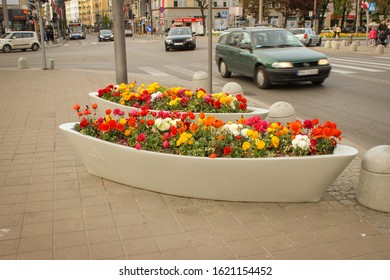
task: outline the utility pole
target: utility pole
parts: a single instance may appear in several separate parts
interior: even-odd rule
[[[128,84],[127,69],[126,50],[125,37],[124,18],[124,14],[123,10],[124,0],[116,0],[112,2],[113,12],[113,24],[115,37],[114,42],[115,59],[116,79],[117,84],[124,83]]]
[[[316,10],[317,10],[316,4],[316,0],[314,0],[314,5],[313,18],[314,16],[313,28],[316,33],[319,33],[316,28],[317,26],[317,14]]]
[[[4,21],[4,27],[6,32],[9,31],[9,22],[8,11],[7,0],[2,0],[3,15]]]
[[[208,22],[207,26],[208,32],[208,87],[207,92],[212,92],[212,8],[211,1],[209,0],[208,3]]]
[[[258,24],[261,25],[263,20],[263,0],[259,0],[259,20]]]
[[[40,30],[41,43],[42,51],[42,68],[43,70],[47,70],[46,57],[45,49],[44,30],[42,15],[42,0],[39,0],[38,3],[38,12],[37,10],[38,15]]]

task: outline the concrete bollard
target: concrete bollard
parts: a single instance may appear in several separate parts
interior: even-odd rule
[[[360,40],[356,40],[356,41],[353,42],[358,46],[360,46]]]
[[[354,43],[350,45],[349,50],[351,52],[357,52],[357,44]]]
[[[241,86],[238,83],[234,82],[231,82],[227,83],[223,86],[222,91],[223,92],[233,95],[239,94],[243,94],[243,90]]]
[[[271,122],[279,122],[284,125],[287,125],[287,123],[295,121],[297,119],[295,110],[292,105],[286,102],[282,101],[273,104],[269,109],[269,113],[266,119],[266,121]]]
[[[375,54],[383,54],[384,52],[384,46],[382,45],[377,45],[377,47],[375,49]]]
[[[334,40],[333,42],[332,40],[332,49],[338,50],[339,48],[339,43],[338,42]]]
[[[331,48],[331,45],[332,41],[328,40],[325,42],[325,48]]]
[[[26,69],[30,68],[28,66],[27,59],[24,57],[20,57],[18,60],[18,68],[21,69]]]
[[[54,69],[54,59],[49,59],[49,69]]]
[[[373,148],[366,152],[363,158],[361,165],[358,190],[357,191],[357,199],[361,204],[373,209],[385,212],[390,212],[390,145],[381,145]]]
[[[208,83],[208,75],[206,72],[202,71],[198,71],[194,73],[192,79],[192,85],[194,90],[196,90],[200,88],[202,88],[207,91],[209,86]]]
[[[342,48],[343,47],[347,46],[347,41],[346,40],[342,40],[341,43]]]

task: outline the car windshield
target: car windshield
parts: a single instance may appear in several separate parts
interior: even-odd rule
[[[4,34],[0,37],[1,38],[6,39],[10,39],[12,37],[13,33],[6,33]]]
[[[101,30],[101,34],[106,35],[112,34],[113,33],[109,30]]]
[[[190,29],[188,28],[174,28],[170,30],[168,36],[175,35],[191,35]]]
[[[290,47],[303,47],[302,43],[290,32],[286,30],[269,30],[265,31],[254,32],[253,35],[254,44],[256,49],[263,48],[267,48]]]

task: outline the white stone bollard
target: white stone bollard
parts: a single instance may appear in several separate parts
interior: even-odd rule
[[[339,43],[338,42],[334,40],[333,42],[332,40],[332,49],[338,50],[339,48]]]
[[[344,47],[347,45],[347,41],[346,40],[342,40],[341,42],[341,46]]]
[[[354,43],[350,45],[349,50],[351,52],[357,52],[357,44]]]
[[[234,82],[231,82],[227,83],[223,86],[222,91],[223,92],[233,95],[239,94],[243,94],[243,90],[241,86],[238,83]]]
[[[326,40],[325,44],[325,48],[331,48],[332,41],[328,40]]]
[[[49,69],[54,69],[54,59],[49,59]]]
[[[192,79],[192,84],[194,91],[195,91],[200,88],[202,88],[207,91],[208,91],[208,75],[206,72],[202,71],[198,71],[194,73]]]
[[[383,54],[384,52],[384,46],[379,44],[375,49],[375,53],[378,54]]]
[[[295,110],[292,105],[286,102],[282,101],[273,104],[269,109],[269,113],[266,119],[266,121],[271,122],[279,122],[284,125],[288,125],[286,124],[290,122],[296,121],[296,114]]]
[[[18,68],[21,69],[26,69],[30,68],[28,66],[27,59],[24,57],[20,57],[18,60]]]
[[[390,145],[381,145],[373,148],[366,152],[362,160],[360,172],[359,185],[357,192],[357,199],[361,204],[373,209],[385,212],[390,212]]]

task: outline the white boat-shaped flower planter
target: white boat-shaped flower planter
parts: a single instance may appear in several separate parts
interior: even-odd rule
[[[241,118],[249,118],[254,116],[258,116],[264,119],[268,116],[270,110],[262,108],[250,107],[248,105],[247,110],[250,112],[244,113],[213,113],[212,115],[216,118],[221,120],[225,122],[232,121],[236,121]],[[104,115],[107,108],[112,110],[117,108],[125,112],[126,115],[133,110],[137,110],[137,108],[123,105],[113,102],[107,100],[99,97],[97,92],[90,92],[89,95],[91,103],[96,103],[98,106],[98,115]],[[198,113],[193,114],[198,118]]]
[[[64,132],[76,151],[80,155],[85,166],[90,174],[133,187],[167,194],[188,197],[206,199],[249,202],[315,202],[319,201],[333,181],[337,178],[357,154],[358,152],[355,148],[343,145],[338,145],[333,154],[316,156],[265,158],[214,158],[182,156],[141,150],[109,142],[81,134],[73,129],[75,123],[61,124],[60,129]]]

